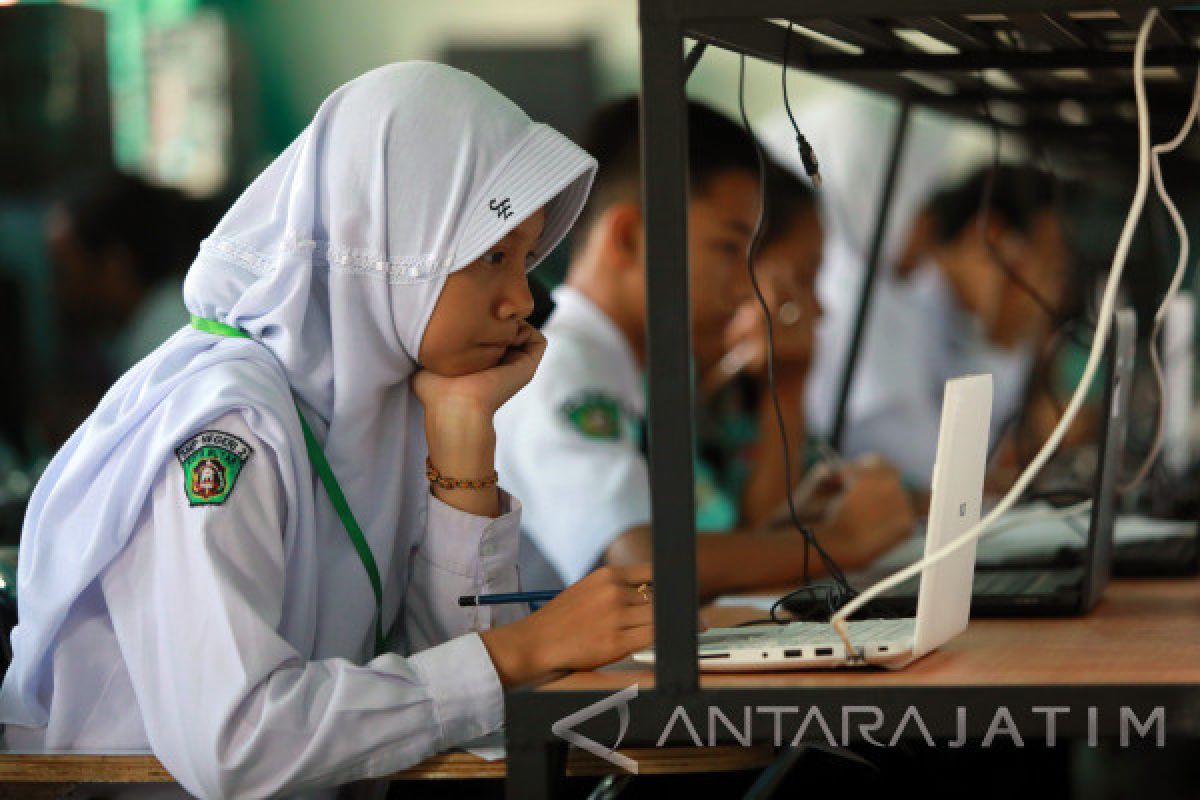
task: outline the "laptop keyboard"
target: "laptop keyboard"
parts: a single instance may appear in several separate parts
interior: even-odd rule
[[[1170,563],[1186,561],[1194,557],[1197,544],[1196,537],[1174,537],[1117,544],[1114,551],[1114,558],[1139,558]]]
[[[1002,571],[977,573],[974,578],[973,595],[1019,595],[1052,593],[1060,589],[1064,582],[1064,575],[1060,572],[1037,570],[1029,571]]]
[[[747,629],[718,629],[700,634],[699,643],[702,651],[712,650],[746,648],[777,645],[806,645],[841,641],[831,624],[815,622],[794,622],[786,625],[769,626]],[[915,634],[915,617],[892,619],[872,619],[847,622],[849,636],[856,644],[912,638]]]

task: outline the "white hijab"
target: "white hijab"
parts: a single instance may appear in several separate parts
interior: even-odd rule
[[[281,635],[308,658],[367,656],[371,642],[374,600],[362,565],[309,465],[292,395],[299,398],[383,573],[385,625],[395,620],[404,591],[403,555],[423,537],[428,490],[422,467],[426,450],[422,409],[408,388],[422,336],[447,275],[473,262],[529,214],[546,205],[546,226],[531,267],[565,236],[584,202],[596,169],[594,160],[562,135],[538,123],[477,78],[445,66],[415,61],[381,67],[337,89],[322,105],[309,127],[251,184],[202,246],[185,282],[185,302],[192,313],[245,329],[257,340],[225,339],[185,328],[122,377],[53,460],[32,496],[23,531],[18,577],[20,623],[13,633],[14,659],[0,691],[0,721],[34,726],[46,724],[51,652],[72,604],[115,558],[129,539],[154,483],[179,443],[225,412],[241,411],[278,461],[289,508],[284,539],[288,576]]]
[[[796,110],[799,126],[816,151],[823,181],[818,197],[825,234],[823,259],[817,281],[817,292],[825,311],[819,325],[816,352],[807,387],[807,416],[815,433],[826,434],[831,430],[879,203],[885,181],[892,134],[900,111],[897,103],[864,91],[838,87],[829,89],[827,95]],[[951,140],[949,124],[938,115],[914,109],[899,167],[881,251],[880,271],[863,349],[864,359],[905,338],[899,333],[914,322],[905,316],[906,308],[894,294],[905,291],[894,279],[894,269],[915,220],[946,173],[946,152]],[[784,165],[803,176],[792,127],[786,115],[780,111],[764,124],[760,132],[767,149]],[[886,385],[878,390],[869,385],[871,378],[861,366],[856,375],[850,410],[855,415],[867,413],[888,391]],[[900,381],[909,377],[899,370]]]

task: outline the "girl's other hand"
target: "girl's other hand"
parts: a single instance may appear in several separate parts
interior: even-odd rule
[[[568,588],[538,611],[512,624],[484,632],[481,636],[503,685],[512,686],[544,679],[563,671],[590,669],[616,661],[653,644],[653,589],[638,589],[651,580],[651,567],[648,563],[621,567],[607,566],[599,568]]]

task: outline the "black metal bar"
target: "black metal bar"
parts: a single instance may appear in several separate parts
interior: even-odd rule
[[[1193,683],[1125,684],[836,685],[824,686],[777,685],[700,689],[682,698],[645,687],[628,702],[625,721],[610,709],[572,727],[574,731],[604,747],[611,747],[623,732],[622,744],[629,746],[697,745],[704,747],[749,741],[783,747],[809,744],[838,746],[872,742],[864,738],[862,724],[871,722],[876,710],[883,724],[867,733],[891,747],[900,741],[920,743],[924,733],[938,741],[936,747],[954,749],[953,741],[980,741],[993,727],[998,713],[1005,713],[1028,747],[1051,746],[1045,741],[1049,722],[1044,708],[1067,709],[1054,715],[1055,746],[1062,747],[1068,738],[1088,743],[1128,735],[1132,741],[1146,740],[1147,732],[1139,733],[1131,724],[1131,714],[1142,728],[1157,712],[1166,742],[1200,736],[1200,685]],[[508,798],[539,800],[561,788],[565,769],[563,742],[550,733],[554,722],[613,695],[614,691],[562,691],[527,689],[512,692],[506,700]],[[827,731],[811,717],[804,726],[804,736],[798,738],[802,720],[814,714],[824,721]],[[733,727],[713,721],[716,708]],[[920,726],[905,717],[914,713],[920,717]]]
[[[725,0],[678,0],[674,5],[680,17],[689,20],[711,18],[747,17],[770,18],[792,18],[803,24],[802,19],[833,17],[845,19],[854,17],[953,15],[1044,10],[1048,4],[1045,0],[907,0],[895,0],[885,4],[877,0],[774,0],[739,0],[735,3]],[[1145,10],[1152,6],[1168,8],[1171,4],[1153,0],[1107,0],[1101,5],[1114,9],[1132,8]],[[1067,11],[1075,9],[1094,10],[1098,5],[1097,0],[1057,0],[1052,4],[1056,9]]]
[[[781,64],[785,45],[790,35],[791,39],[788,49],[790,53],[789,64],[794,67],[807,68],[807,59],[817,53],[832,55],[841,52],[829,45],[796,33],[790,33],[786,27],[762,20],[741,18],[729,20],[704,20],[690,23],[687,28],[687,34],[699,40],[707,41],[735,53],[742,53],[762,60]]]
[[[526,687],[507,692],[505,697],[506,796],[510,800],[544,800],[561,795],[565,783],[567,743],[552,733],[552,724],[567,714],[557,711],[552,703],[545,702],[534,687]]]
[[[1031,706],[1069,705],[1076,711],[1060,725],[1060,736],[1112,736],[1121,731],[1119,706],[1130,705],[1143,716],[1152,705],[1166,708],[1165,727],[1171,735],[1200,735],[1200,686],[1179,684],[1100,686],[833,686],[810,689],[784,686],[713,690],[699,687],[695,663],[696,583],[693,517],[691,353],[686,255],[686,115],[684,84],[706,42],[779,63],[786,32],[764,18],[831,18],[843,23],[880,16],[880,0],[639,0],[642,33],[643,197],[646,210],[647,262],[650,437],[658,646],[657,688],[642,692],[632,703],[627,743],[690,742],[677,727],[669,738],[661,735],[673,711],[683,705],[699,725],[709,721],[708,706],[719,708],[732,720],[747,707],[803,705],[836,720],[852,706],[875,705],[894,723],[909,706],[920,709],[931,736],[955,736],[956,714],[969,713],[965,734],[977,738],[985,734],[996,705],[1011,707],[1019,729],[1039,722]],[[908,120],[909,102],[919,94],[889,71],[915,69],[932,73],[984,69],[1128,68],[1129,53],[1015,53],[1001,50],[988,29],[961,16],[973,12],[1045,11],[1046,0],[896,0],[885,15],[936,20],[953,44],[969,52],[950,57],[869,49],[862,57],[847,56],[807,41],[805,70],[840,73],[851,82],[908,98],[894,132],[893,149],[877,220],[876,239],[882,237]],[[606,691],[575,692],[527,691],[508,694],[505,708],[509,741],[507,790],[509,798],[545,798],[563,787],[566,746],[551,733],[552,722],[611,695]],[[1196,56],[1186,37],[1172,49],[1153,48],[1149,65],[1192,66]],[[579,732],[605,744],[615,741],[615,715],[606,713],[579,725]],[[1165,5],[1144,0],[1110,0],[1105,4],[1139,21],[1146,8]],[[751,734],[755,742],[772,741],[774,720],[755,712]],[[1095,0],[1063,0],[1050,4],[1055,11],[1095,8]],[[874,240],[864,289],[873,282],[882,243]],[[1091,705],[1102,713],[1095,730],[1083,709]],[[685,58],[680,57],[685,35],[699,42]],[[739,738],[719,729],[704,744]],[[860,304],[859,325],[866,323],[870,294]],[[921,103],[944,108],[951,104],[923,96]]]
[[[697,690],[696,642],[698,601],[695,552],[693,450],[694,439],[689,284],[687,257],[687,115],[684,63],[679,56],[683,43],[682,25],[676,20],[641,17],[642,84],[641,107],[643,209],[646,241],[648,426],[655,592],[656,679],[661,691],[684,694]]]
[[[709,42],[724,49],[745,54],[762,60],[781,64],[785,43],[789,34],[785,27],[759,20],[729,20],[696,22],[689,27],[688,34],[694,38]],[[819,55],[826,57],[837,54],[833,49],[797,34],[790,34],[792,38],[789,49],[792,54],[791,66],[808,71],[810,61]],[[889,94],[898,95],[907,91],[910,84],[903,78],[881,72],[856,74],[852,80],[855,85]]]
[[[918,30],[938,40],[964,50],[987,50],[996,47],[996,42],[988,29],[969,20],[946,17],[912,17],[900,20],[908,27]]]
[[[903,42],[894,36],[891,31],[864,20],[807,19],[799,23],[803,27],[834,39],[866,49],[889,51],[899,51]]]
[[[700,41],[695,43],[686,56],[684,69],[685,81],[689,78],[696,67],[699,63],[707,47],[707,42]]]
[[[937,56],[914,53],[901,54],[869,53],[859,56],[846,56],[796,34],[791,41],[792,67],[836,77],[851,84],[900,98],[910,96],[921,105],[979,122],[979,91],[973,90],[947,96],[921,89],[900,74],[910,62],[923,66],[922,72],[951,77],[938,70],[947,63],[965,68],[958,73],[966,77],[973,71],[990,66],[989,59],[1010,70],[1019,78],[1039,86],[1031,92],[1013,92],[1008,99],[1023,106],[1053,99],[1045,118],[1036,123],[1039,130],[1048,127],[1047,123],[1057,123],[1058,137],[1068,141],[1077,140],[1083,130],[1099,130],[1114,141],[1106,145],[1110,151],[1124,145],[1119,139],[1123,132],[1133,129],[1131,124],[1109,125],[1095,107],[1087,110],[1097,123],[1091,126],[1064,125],[1056,110],[1063,96],[1073,97],[1088,106],[1093,92],[1075,82],[1051,80],[1050,70],[1070,65],[1064,56],[1080,61],[1079,55],[1065,54],[995,52],[976,50],[969,55]],[[784,27],[759,20],[732,19],[691,22],[687,28],[693,38],[767,61],[780,62],[788,32]],[[1194,50],[1151,51],[1149,61],[1180,62],[1191,67],[1197,58]],[[1129,99],[1127,80],[1094,101],[1108,104]],[[1122,68],[1128,68],[1130,55],[1099,54]],[[1023,124],[1000,123],[1005,127],[1025,132],[1035,123],[1031,119]],[[1161,103],[1156,97],[1153,105],[1166,113],[1172,105],[1167,97]],[[890,69],[868,70],[866,66],[888,64]],[[832,63],[835,67],[854,66],[838,71],[824,68]],[[1031,65],[1044,69],[1030,71],[1025,68]],[[979,83],[973,78],[960,86]],[[956,63],[938,60],[955,57]],[[1179,100],[1186,106],[1187,96]]]
[[[1161,726],[1168,739],[1200,736],[1200,686],[1194,683],[1156,684],[1095,684],[864,685],[792,686],[778,684],[701,689],[685,697],[644,689],[629,702],[626,728],[615,713],[605,712],[575,726],[574,731],[604,746],[611,746],[623,729],[622,746],[735,744],[741,739],[786,746],[813,743],[841,746],[863,740],[858,723],[863,706],[879,710],[884,723],[875,735],[879,739],[920,740],[921,729],[901,719],[914,708],[929,735],[936,739],[979,739],[986,734],[1001,708],[1011,715],[1016,731],[1025,739],[1042,739],[1048,723],[1040,707],[1065,707],[1071,710],[1054,720],[1058,738],[1118,737],[1123,731],[1132,734],[1122,707],[1143,723],[1158,706],[1163,709]],[[614,694],[608,691],[532,691],[523,714],[545,730],[555,721]],[[813,709],[826,721],[837,742],[829,742],[818,725],[811,720],[801,741],[793,740],[801,722]],[[710,709],[719,709],[739,734],[717,721]],[[770,708],[789,709],[778,728]],[[510,770],[514,753],[510,745]],[[691,729],[681,719],[686,715]]]
[[[781,783],[804,756],[808,748],[806,746],[794,747],[790,746],[782,749],[775,759],[759,776],[745,794],[743,800],[769,800],[774,797],[776,791]]]
[[[848,402],[867,324],[884,242],[893,195],[911,115],[911,101],[906,98],[901,105],[893,133],[885,177],[877,207],[875,224],[861,289],[852,338],[843,368],[831,438],[834,448],[842,447],[847,416]]]
[[[974,51],[951,54],[908,53],[869,51],[860,55],[812,52],[805,67],[813,71],[833,73],[851,72],[890,71],[910,69],[936,72],[971,71],[993,68],[1017,72],[1068,69],[1129,69],[1132,65],[1132,53],[1108,50],[1102,51],[1082,49],[1030,52],[1009,50],[997,51]],[[1146,66],[1189,66],[1196,63],[1197,50],[1186,48],[1160,48],[1147,51]],[[698,32],[711,32],[714,28],[728,23],[697,23],[691,27]]]
[[[507,765],[505,792],[507,800],[544,800],[561,795],[565,786],[567,745],[564,741],[543,741],[535,745],[531,745],[523,751],[515,751],[510,747],[506,751]]]
[[[1069,96],[1087,109],[1091,113],[1115,119],[1114,104],[1132,102],[1132,91],[1128,86],[1109,90],[1089,91],[1079,91],[1071,95],[1065,95],[1063,91],[1048,85],[1044,87],[1040,86],[1017,93],[982,87],[976,78],[961,81],[963,89],[952,97],[946,97],[941,105],[950,106],[978,107],[980,102],[987,99],[1008,99],[1035,116],[1040,113],[1055,112],[1065,96]],[[1151,103],[1163,107],[1164,115],[1179,117],[1180,121],[1190,99],[1190,86],[1185,91],[1182,83],[1177,89],[1173,86],[1153,93]],[[1183,104],[1183,108],[1168,108],[1173,103]],[[1134,127],[1126,122],[1127,129],[1136,132]]]
[[[1019,12],[1009,17],[1019,29],[1051,47],[1073,50],[1087,49],[1092,43],[1086,31],[1067,16],[1057,16],[1041,12]]]
[[[1178,18],[1170,11],[1160,7],[1160,14],[1150,33],[1150,43],[1155,46],[1177,46],[1188,43],[1188,35],[1183,29]],[[1133,30],[1139,30],[1146,12],[1141,9],[1126,9],[1120,12],[1121,19]]]

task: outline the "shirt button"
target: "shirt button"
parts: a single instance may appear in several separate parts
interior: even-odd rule
[[[480,551],[481,556],[487,557],[495,555],[498,551],[495,542],[491,539],[485,539],[481,542]]]

